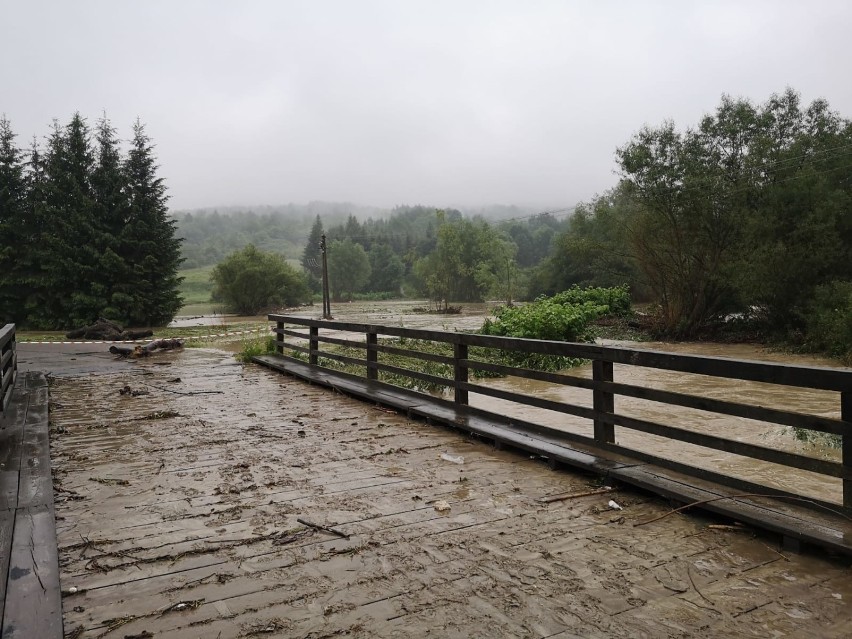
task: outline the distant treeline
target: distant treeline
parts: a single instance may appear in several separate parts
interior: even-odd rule
[[[56,329],[88,324],[101,316],[133,326],[156,326],[169,322],[180,307],[177,271],[180,260],[180,243],[174,236],[174,221],[168,216],[166,188],[159,177],[152,143],[139,120],[133,126],[133,136],[127,152],[121,150],[115,130],[104,116],[92,130],[78,112],[65,127],[55,121],[43,148],[34,141],[26,151],[18,146],[9,120],[0,117],[0,322],[14,322],[29,328]]]
[[[635,299],[655,302],[659,334],[690,339],[715,327],[739,325],[746,331],[774,334],[814,350],[823,350],[852,361],[852,125],[821,100],[803,106],[798,94],[790,89],[760,105],[724,97],[715,112],[707,115],[694,127],[680,132],[672,122],[643,129],[616,152],[622,178],[613,189],[577,207],[573,217],[534,216],[500,222],[422,207],[401,207],[386,219],[359,222],[354,216],[328,229],[331,283],[337,297],[388,291],[427,296],[443,307],[451,301],[530,299],[576,286],[629,286]],[[316,242],[311,238],[306,246],[302,265],[314,280],[318,275]],[[322,225],[315,222],[314,236]]]
[[[327,229],[345,224],[348,218],[354,217],[368,225],[379,224],[392,217],[414,210],[427,213],[433,226],[435,207],[405,206],[388,209],[355,205],[350,203],[313,202],[306,204],[292,204],[277,206],[235,207],[173,211],[172,215],[177,223],[177,235],[182,241],[183,268],[188,269],[218,264],[228,255],[250,244],[261,250],[279,254],[290,260],[300,260],[308,236],[317,216],[321,217]],[[467,212],[485,217],[490,220],[498,220],[530,214],[529,209],[512,206],[493,205]],[[428,225],[404,221],[391,224],[393,234],[397,235],[404,230],[415,236]]]

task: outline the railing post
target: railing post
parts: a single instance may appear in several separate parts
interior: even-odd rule
[[[610,413],[614,413],[614,397],[613,393],[604,391],[597,388],[593,389],[593,407],[596,412]],[[613,363],[607,361],[593,360],[593,378],[595,382],[613,382]],[[594,440],[604,443],[614,443],[614,425],[601,420],[596,419],[594,422]]]
[[[318,363],[318,356],[317,352],[319,347],[318,334],[319,329],[318,326],[309,326],[309,347],[310,351],[309,358],[309,364],[315,367]]]
[[[283,354],[284,351],[283,336],[280,332],[276,332],[276,352],[279,354]],[[284,329],[284,323],[281,321],[277,321],[277,328],[279,331]]]
[[[468,382],[468,370],[467,366],[461,364],[461,360],[468,360],[468,344],[454,343],[454,382],[456,383],[455,394],[455,403],[461,405],[468,405],[468,390],[459,388],[458,384]]]
[[[844,432],[842,436],[842,462],[844,469],[848,472],[852,471],[852,391],[841,391],[841,419],[846,422]],[[852,479],[843,478],[843,504],[845,508],[852,509]]]
[[[366,334],[366,342],[367,346],[366,355],[367,369],[366,367],[367,378],[370,380],[378,380],[378,370],[375,366],[378,360],[378,352],[376,348],[377,344],[377,334],[375,329],[369,329]]]

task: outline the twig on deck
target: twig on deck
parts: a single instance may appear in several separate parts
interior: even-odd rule
[[[659,516],[643,521],[634,523],[634,527],[641,526],[655,522],[671,515],[693,507],[699,506],[722,500],[745,498],[761,498],[782,499],[805,502],[821,508],[836,515],[843,517],[848,520],[852,521],[851,517],[838,510],[833,509],[823,505],[811,499],[789,495],[782,495],[751,493],[736,494],[723,496],[693,502],[669,511]]]
[[[612,487],[606,486],[602,488],[581,492],[565,493],[538,498],[537,501],[541,503],[550,503],[560,501],[607,493],[616,490]]]
[[[349,539],[351,536],[333,528],[328,527],[313,523],[303,519],[297,518],[297,522],[305,526],[330,533],[344,539]]]
[[[223,394],[223,391],[215,390],[200,391],[196,391],[184,392],[157,386],[149,383],[143,383],[148,387],[163,391],[169,392],[180,395],[188,395],[211,394]]]
[[[714,602],[705,596],[698,588],[692,576],[690,571],[689,564],[687,564],[686,571],[693,588],[698,595],[703,599],[715,607]]]

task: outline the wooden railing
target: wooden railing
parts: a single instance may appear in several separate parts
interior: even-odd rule
[[[8,324],[0,329],[0,414],[5,413],[11,400],[13,388],[17,375],[17,356],[16,349],[15,328],[15,324]]]
[[[460,407],[467,406],[469,392],[588,419],[593,423],[593,437],[533,425],[565,440],[583,443],[752,492],[794,496],[799,494],[732,477],[715,471],[619,445],[615,439],[615,426],[840,479],[842,483],[842,497],[825,501],[823,505],[838,505],[852,511],[852,370],[790,365],[563,342],[502,337],[270,315],[269,320],[277,322],[277,351],[303,353],[311,365],[318,366],[320,357],[360,368],[368,379],[379,382],[379,372],[399,375],[453,390],[453,402]],[[618,412],[615,398],[626,397],[840,436],[842,444],[841,461],[827,460],[641,419]],[[794,387],[837,392],[840,419],[618,382],[614,379],[614,364]],[[588,389],[592,394],[591,408],[472,383],[468,377],[471,369]],[[498,364],[469,358],[471,346],[525,354],[542,354],[592,360],[593,379]],[[448,365],[453,375],[445,377],[383,363],[379,358],[380,352]],[[390,343],[379,343],[379,336],[416,339],[452,345],[453,356],[421,352]],[[321,343],[364,350],[363,359],[320,349]],[[321,335],[319,330],[358,333],[358,339]],[[284,342],[285,337],[308,341],[306,346]],[[754,428],[754,423],[743,422],[743,428]],[[292,325],[309,329],[294,330]]]

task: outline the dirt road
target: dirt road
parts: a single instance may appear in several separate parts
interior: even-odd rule
[[[531,637],[850,636],[852,585],[848,564],[821,554],[787,555],[774,538],[707,527],[721,522],[677,514],[640,528],[633,524],[666,512],[669,505],[648,495],[623,490],[544,504],[541,496],[588,490],[596,478],[551,471],[538,460],[503,451],[254,366],[242,367],[227,353],[192,349],[135,362],[112,362],[106,372],[55,379],[52,388],[51,430],[65,628],[73,637]],[[301,523],[298,519],[336,530],[347,538]],[[625,509],[617,512],[606,505],[611,498]],[[460,464],[441,457],[464,457]]]

